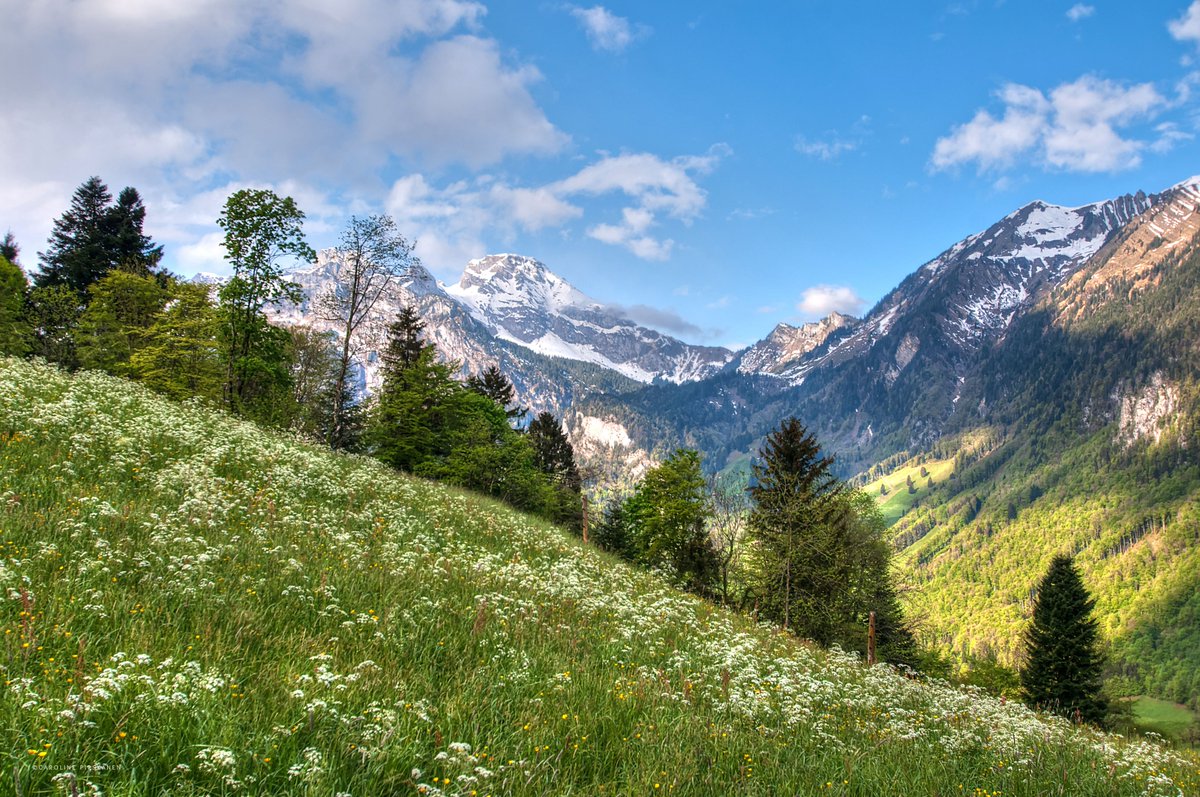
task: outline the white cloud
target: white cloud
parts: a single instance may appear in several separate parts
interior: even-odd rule
[[[949,135],[938,140],[931,158],[933,169],[945,169],[972,162],[982,171],[1009,167],[1021,156],[1030,155],[1043,166],[1071,171],[1092,172],[1116,171],[1137,166],[1148,143],[1139,139],[1123,137],[1117,130],[1139,121],[1152,119],[1167,102],[1150,83],[1126,85],[1085,75],[1071,83],[1059,85],[1047,96],[1037,89],[1017,84],[1007,84],[998,94],[1006,109],[999,120],[986,110],[979,110],[971,121],[953,129]]]
[[[633,26],[627,19],[614,14],[603,6],[595,6],[590,8],[570,7],[569,11],[580,23],[594,49],[616,53],[622,51],[639,38],[643,38],[649,34],[650,29],[643,25]]]
[[[316,0],[194,0],[188,3],[153,0],[42,0],[36,3],[5,2],[6,57],[22,68],[0,70],[0,89],[7,120],[0,162],[6,190],[0,191],[0,217],[33,256],[78,184],[95,173],[115,189],[134,184],[148,203],[147,230],[162,242],[197,245],[213,226],[211,191],[250,184],[271,186],[289,180],[328,201],[314,186],[341,185],[348,195],[338,199],[343,206],[380,191],[380,172],[397,166],[462,164],[476,169],[514,155],[556,154],[570,139],[550,122],[530,92],[543,77],[537,69],[479,33],[486,7],[470,0],[345,0],[334,5]],[[573,212],[542,197],[517,194],[495,200],[509,202],[514,222],[530,229]],[[303,203],[311,231],[333,222]],[[169,261],[178,247],[167,246]]]
[[[833,160],[846,152],[853,151],[857,146],[856,142],[835,138],[827,140],[810,140],[799,134],[794,141],[794,148],[800,153],[826,161]]]
[[[1194,0],[1181,17],[1168,23],[1168,28],[1172,36],[1179,41],[1190,41],[1200,46],[1200,0]]]
[[[1077,3],[1070,8],[1066,13],[1066,17],[1072,22],[1077,22],[1081,20],[1092,16],[1095,12],[1095,7],[1082,3]]]
[[[834,311],[850,315],[859,315],[865,306],[865,302],[852,288],[845,286],[823,284],[809,288],[804,291],[795,308],[808,320],[824,318]]]
[[[619,218],[592,222],[585,231],[589,238],[626,249],[641,259],[656,261],[669,259],[675,245],[673,239],[657,237],[652,231],[662,225],[664,217],[687,225],[696,219],[706,206],[706,195],[696,179],[712,170],[729,149],[719,144],[702,156],[687,156],[666,160],[645,152],[605,156],[563,179],[534,187],[514,186],[488,175],[435,188],[423,175],[413,174],[395,181],[385,207],[405,229],[410,229],[419,241],[417,251],[429,266],[447,277],[456,273],[467,259],[485,254],[485,241],[511,239],[518,230],[532,232],[561,226],[588,216],[583,201],[615,194],[630,200],[620,211]]]

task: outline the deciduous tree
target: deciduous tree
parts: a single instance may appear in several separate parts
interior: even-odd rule
[[[366,324],[379,300],[391,285],[420,263],[413,253],[413,245],[401,235],[393,218],[386,215],[372,215],[363,217],[352,216],[335,250],[337,281],[334,288],[318,297],[316,304],[318,315],[335,324],[340,338],[340,351],[331,399],[333,407],[327,441],[336,448],[342,440],[350,438],[345,429],[351,410],[353,398],[347,384],[352,360],[359,353],[355,345],[356,335]]]
[[[219,294],[220,327],[226,370],[224,397],[229,408],[241,412],[256,403],[262,408],[271,403],[271,398],[288,392],[288,370],[286,360],[287,332],[270,326],[264,313],[265,306],[286,301],[298,302],[301,297],[299,287],[283,279],[284,263],[290,261],[312,262],[316,255],[304,240],[302,228],[304,215],[291,197],[280,197],[269,189],[242,189],[229,196],[217,223],[225,232],[223,244],[234,275],[221,288]]]

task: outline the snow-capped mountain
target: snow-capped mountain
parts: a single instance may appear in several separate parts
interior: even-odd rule
[[[499,254],[471,260],[458,283],[447,287],[447,292],[468,308],[474,318],[496,336],[545,355],[589,362],[608,368],[640,382],[651,382],[657,379],[678,383],[697,380],[716,372],[734,356],[728,349],[692,345],[639,325],[583,294],[536,259],[512,254]]]
[[[835,311],[825,318],[815,322],[806,323],[799,327],[784,323],[778,324],[767,337],[739,353],[735,360],[736,370],[740,373],[777,376],[786,371],[789,365],[804,357],[826,342],[835,332],[852,329],[860,323],[858,319]]]
[[[1000,338],[1016,314],[1030,307],[1049,290],[1062,283],[1102,248],[1119,230],[1167,194],[1150,197],[1141,192],[1072,209],[1039,201],[1027,204],[986,229],[959,242],[919,268],[890,293],[848,334],[841,335],[826,348],[812,347],[812,356],[760,357],[748,365],[743,357],[742,371],[780,376],[798,384],[815,368],[858,360],[883,343],[888,350],[888,378],[893,381],[923,347],[937,345],[950,360],[959,360]],[[770,337],[753,348],[772,351]]]
[[[577,414],[620,425],[630,433],[630,453],[686,445],[701,449],[713,463],[731,463],[754,453],[761,438],[787,416],[799,417],[839,458],[849,473],[900,450],[919,450],[939,440],[949,428],[978,421],[988,410],[989,394],[1012,375],[996,371],[995,352],[1005,350],[1011,333],[1086,314],[1113,297],[1153,289],[1160,274],[1197,239],[1200,215],[1200,179],[1191,179],[1154,196],[1139,193],[1079,207],[1064,207],[1039,201],[1025,205],[987,228],[960,241],[911,273],[859,322],[836,317],[801,327],[779,325],[768,337],[741,353],[721,374],[672,392],[665,386],[623,396],[591,398],[575,408]],[[660,439],[663,428],[671,430],[672,440]],[[653,440],[639,430],[656,430]]]
[[[693,346],[616,317],[536,261],[515,255],[502,255],[471,262],[459,283],[449,290],[418,264],[390,285],[353,341],[354,359],[353,383],[360,396],[374,393],[382,379],[380,354],[386,343],[386,330],[403,306],[412,305],[425,323],[425,338],[436,345],[442,358],[460,363],[464,376],[497,364],[512,382],[523,405],[560,414],[574,401],[595,390],[621,391],[655,379],[678,382],[713,373],[733,355],[728,350]],[[268,310],[272,321],[284,325],[305,326],[339,335],[339,327],[319,312],[319,296],[343,289],[342,267],[335,250],[322,250],[315,264],[284,275],[302,289],[302,301]]]

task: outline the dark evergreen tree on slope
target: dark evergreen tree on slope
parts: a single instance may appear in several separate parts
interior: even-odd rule
[[[1026,661],[1021,673],[1021,683],[1027,703],[1073,719],[1098,724],[1104,720],[1107,705],[1101,693],[1101,674],[1103,659],[1098,647],[1098,623],[1091,615],[1094,605],[1070,556],[1060,555],[1054,558],[1039,587],[1031,624],[1025,633]]]

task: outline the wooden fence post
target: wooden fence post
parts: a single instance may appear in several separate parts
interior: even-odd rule
[[[869,614],[869,622],[867,644],[867,662],[868,666],[873,666],[876,662],[876,613],[872,610]]]
[[[589,504],[587,494],[582,494],[582,539],[586,545],[589,541],[589,521],[588,514]]]

